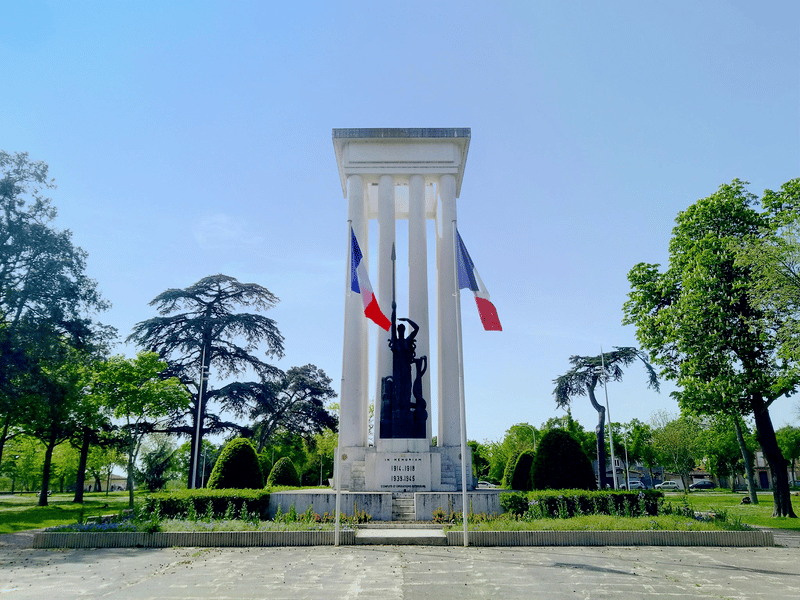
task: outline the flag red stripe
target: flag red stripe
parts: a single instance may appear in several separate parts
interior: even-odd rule
[[[502,327],[499,320],[496,309],[492,302],[486,299],[475,296],[477,306],[485,331],[502,331]]]
[[[371,300],[365,308],[365,316],[375,322],[379,326],[385,330],[389,331],[391,324],[387,318],[382,312],[376,300],[374,294]]]

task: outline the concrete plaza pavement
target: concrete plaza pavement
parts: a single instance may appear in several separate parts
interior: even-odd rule
[[[793,547],[749,548],[643,547],[570,547],[474,548],[422,546],[370,546],[262,548],[202,548],[58,550],[35,550],[19,545],[0,546],[0,599],[70,600],[79,598],[166,599],[313,599],[328,600],[362,598],[376,599],[525,598],[680,598],[777,599],[800,598],[800,549]]]

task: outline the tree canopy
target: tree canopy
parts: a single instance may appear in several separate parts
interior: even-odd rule
[[[250,387],[251,394],[258,387],[282,376],[282,371],[256,355],[255,351],[262,346],[267,358],[283,357],[283,339],[275,321],[260,314],[239,311],[242,307],[265,312],[280,300],[264,287],[251,283],[241,283],[233,277],[219,274],[204,278],[186,289],[170,289],[158,295],[149,305],[157,307],[159,316],[137,323],[128,339],[141,347],[157,351],[169,364],[168,375],[176,376],[190,389],[194,389],[192,406],[169,425],[168,431],[189,436],[195,445],[198,428],[201,441],[206,432],[218,433],[228,428],[236,428],[237,424],[224,421],[219,414],[208,409],[209,402],[243,393],[241,383],[235,382],[214,390],[207,390],[207,375],[210,368],[221,377],[243,374],[248,371],[255,372],[259,380]],[[190,470],[197,472],[193,455]]]
[[[96,397],[112,412],[113,416],[124,421],[122,430],[128,459],[128,480],[129,504],[133,509],[133,478],[135,462],[143,435],[154,430],[160,420],[186,408],[189,403],[189,396],[184,387],[176,378],[161,379],[160,374],[166,370],[168,364],[160,360],[156,352],[140,352],[133,360],[120,356],[114,356],[96,366],[91,379],[91,394]]]
[[[669,266],[662,272],[657,264],[638,263],[628,274],[632,289],[624,306],[624,323],[635,325],[637,338],[666,377],[674,380],[680,389],[675,393],[682,407],[697,414],[754,415],[759,441],[772,471],[775,516],[793,516],[789,493],[786,463],[778,447],[768,408],[778,398],[794,391],[799,379],[786,360],[779,356],[779,344],[775,334],[781,325],[781,315],[765,311],[750,297],[753,269],[737,260],[738,249],[744,244],[762,239],[776,223],[770,215],[756,210],[757,198],[747,191],[745,182],[734,180],[707,198],[701,199],[677,216],[669,247]]]
[[[0,420],[0,462],[3,447],[9,437],[25,431],[43,441],[46,447],[40,504],[47,504],[46,488],[49,483],[51,458],[56,444],[70,437],[86,423],[81,420],[92,412],[79,410],[84,400],[80,389],[83,363],[104,352],[114,330],[92,322],[92,315],[109,307],[98,292],[96,282],[85,275],[87,253],[73,244],[70,230],[58,230],[53,223],[57,213],[45,191],[55,187],[44,162],[30,160],[28,154],[0,151]]]

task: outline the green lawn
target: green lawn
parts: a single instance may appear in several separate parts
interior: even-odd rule
[[[759,505],[740,505],[741,499],[747,494],[716,491],[712,490],[706,491],[691,491],[688,495],[688,502],[697,511],[712,511],[720,509],[726,511],[729,519],[739,518],[745,524],[800,531],[800,518],[771,518],[773,508],[772,492],[758,493]],[[665,501],[675,504],[682,504],[684,496],[682,493],[665,493]],[[791,499],[795,513],[800,515],[800,497],[792,495]]]
[[[0,534],[49,527],[77,522],[81,516],[86,517],[116,513],[128,507],[128,492],[112,492],[107,497],[104,491],[99,493],[85,493],[83,504],[73,504],[73,494],[54,494],[48,498],[49,507],[37,507],[38,494],[0,494]]]

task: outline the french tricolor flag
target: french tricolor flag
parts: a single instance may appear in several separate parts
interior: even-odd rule
[[[457,262],[458,284],[459,289],[469,289],[473,291],[481,320],[486,331],[503,331],[495,307],[491,301],[488,293],[461,238],[460,234],[456,231],[457,241]]]
[[[383,329],[388,331],[391,326],[390,322],[382,312],[379,306],[370,283],[367,271],[362,260],[362,253],[352,227],[351,228],[351,290],[361,295],[364,306],[364,312],[366,317],[370,319]]]

